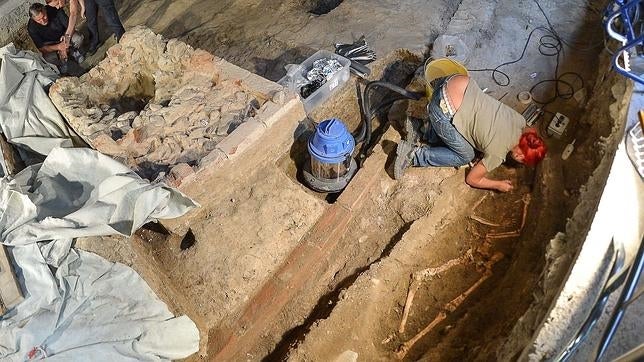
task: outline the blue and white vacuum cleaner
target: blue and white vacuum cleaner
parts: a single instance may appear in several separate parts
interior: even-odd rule
[[[315,127],[315,131],[308,141],[308,149],[310,156],[310,167],[305,167],[303,174],[305,182],[315,191],[332,193],[340,191],[345,188],[357,169],[357,165],[352,156],[355,146],[355,140],[343,122],[335,117],[321,122]]]

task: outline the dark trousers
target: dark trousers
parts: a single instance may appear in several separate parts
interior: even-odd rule
[[[119,40],[125,31],[119,17],[113,0],[85,0],[85,5],[87,24],[90,36],[89,43],[91,48],[96,48],[99,43],[98,23],[97,21],[98,11],[99,7],[108,25],[112,30],[116,36],[117,40]]]

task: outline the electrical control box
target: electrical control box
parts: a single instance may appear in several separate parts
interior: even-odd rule
[[[560,113],[556,113],[550,123],[548,127],[547,132],[549,136],[553,136],[556,138],[561,138],[565,131],[570,121],[568,117]]]

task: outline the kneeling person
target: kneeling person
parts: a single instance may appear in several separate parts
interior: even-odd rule
[[[75,31],[70,35],[66,33],[68,27],[69,19],[63,10],[51,6],[38,3],[34,3],[29,7],[30,18],[28,25],[28,32],[35,45],[43,55],[46,61],[59,66],[61,73],[66,73],[68,56],[70,55],[79,63],[83,61],[83,57],[78,50],[82,44],[83,36]]]
[[[483,158],[475,164],[466,177],[466,182],[472,187],[497,190],[505,193],[513,188],[511,180],[494,180],[487,177],[488,173],[503,163],[508,155],[520,163],[534,166],[545,157],[546,145],[533,129],[526,128],[524,117],[506,105],[484,93],[473,79],[463,75],[452,75],[435,81],[435,90],[428,108],[430,128],[417,138],[422,138],[428,145],[417,147],[411,139],[400,141],[397,150],[397,156],[394,167],[394,177],[399,179],[407,166],[446,166],[457,167],[466,165],[475,158],[475,151],[483,152]],[[416,133],[408,119],[406,126],[408,135]]]

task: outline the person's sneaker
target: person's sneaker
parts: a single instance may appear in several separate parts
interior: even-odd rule
[[[406,140],[414,144],[418,143],[421,139],[420,130],[422,124],[422,120],[413,117],[407,116],[405,120],[404,125],[406,136]]]
[[[75,61],[79,64],[81,64],[85,59],[85,58],[78,50],[74,50],[71,54]]]
[[[398,180],[401,179],[405,171],[405,169],[412,165],[413,155],[415,148],[411,143],[405,140],[401,140],[397,147],[396,154],[396,158],[394,164],[394,179]]]

